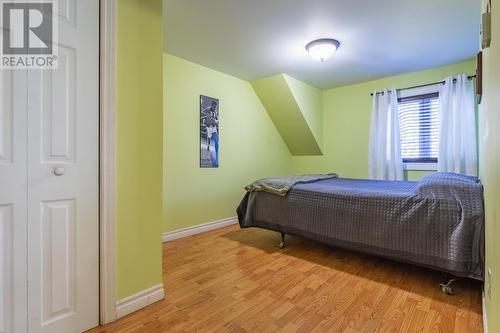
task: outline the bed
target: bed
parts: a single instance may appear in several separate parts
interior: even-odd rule
[[[484,262],[484,222],[482,186],[477,178],[450,173],[437,172],[426,176],[417,182],[403,181],[388,181],[333,178],[306,183],[299,183],[292,186],[286,195],[282,196],[262,191],[247,192],[237,209],[240,228],[255,227],[268,229],[282,233],[297,235],[331,245],[381,256],[446,272],[459,277],[466,277],[483,280]]]

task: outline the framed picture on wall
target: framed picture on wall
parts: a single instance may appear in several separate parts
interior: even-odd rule
[[[200,97],[200,168],[219,168],[219,137],[220,139],[219,130],[219,100],[215,98],[202,95]]]

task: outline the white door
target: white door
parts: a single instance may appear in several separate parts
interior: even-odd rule
[[[98,325],[99,304],[98,279],[98,176],[99,40],[99,21],[98,0],[58,0],[59,39],[58,54],[59,66],[57,70],[40,70],[28,71],[28,317],[29,332],[79,332]]]
[[[99,21],[98,0],[58,0],[58,14],[55,18],[59,23],[58,70],[2,71],[1,82],[2,93],[0,104],[0,241],[0,332],[46,332],[63,333],[80,332],[98,325],[99,306],[98,239],[98,161]]]

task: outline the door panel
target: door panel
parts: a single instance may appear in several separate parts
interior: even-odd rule
[[[43,202],[41,206],[42,224],[42,233],[41,237],[42,249],[42,269],[43,271],[41,285],[42,285],[42,307],[43,313],[42,322],[42,326],[49,324],[54,321],[60,320],[75,314],[75,265],[76,246],[75,239],[75,213],[73,200],[64,200],[60,201]]]
[[[12,292],[13,274],[13,242],[13,218],[12,214],[13,206],[11,203],[6,205],[0,205],[0,332],[7,332],[12,331],[12,322],[13,296]]]
[[[59,46],[59,68],[56,70],[43,72],[41,79],[41,87],[42,109],[39,110],[43,114],[41,135],[43,154],[43,162],[74,162],[75,147],[76,119],[75,115],[78,110],[76,106],[75,94],[76,82],[76,50],[69,47]]]
[[[99,306],[98,279],[98,112],[99,105],[98,94],[99,19],[98,12],[98,0],[68,0],[59,2],[59,21],[58,70],[32,70],[28,71],[28,227],[28,327],[30,332],[80,332],[98,325]]]
[[[0,164],[12,164],[13,139],[13,130],[12,126],[13,116],[13,109],[14,95],[13,97],[14,76],[12,71],[3,71],[0,75],[0,101],[2,101],[0,104]]]
[[[75,27],[77,22],[76,19],[76,3],[72,0],[59,0],[58,3],[58,13],[60,21],[58,22],[63,22],[72,26]]]

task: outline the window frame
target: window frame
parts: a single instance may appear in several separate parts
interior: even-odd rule
[[[400,102],[415,100],[419,100],[425,98],[433,98],[437,97],[439,100],[439,90],[440,84],[430,86],[406,89],[398,91],[398,108]],[[403,166],[403,170],[414,171],[437,171],[438,167],[438,158],[402,158]]]

